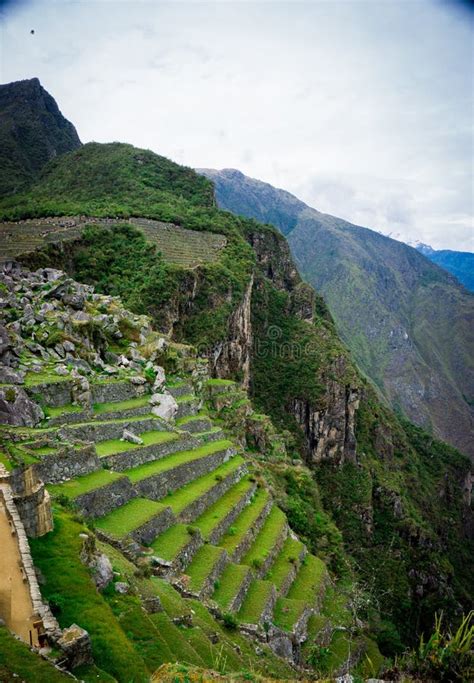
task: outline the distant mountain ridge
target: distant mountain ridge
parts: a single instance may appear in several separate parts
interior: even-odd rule
[[[434,263],[445,269],[457,278],[469,291],[474,292],[474,253],[450,250],[434,250],[431,246],[421,243],[415,243],[415,248]]]
[[[261,181],[249,178],[234,169],[214,170],[199,170],[215,183],[217,201],[220,207],[276,226],[286,235],[300,272],[325,298],[342,337],[352,351],[359,366],[373,381],[394,407],[416,423],[432,430],[435,434],[474,458],[474,297],[463,288],[454,277],[413,248],[376,232],[310,208],[292,195]]]
[[[75,149],[82,145],[74,125],[63,117],[54,99],[41,85],[37,78],[0,85],[0,197],[16,192],[35,179],[45,164],[56,156]]]

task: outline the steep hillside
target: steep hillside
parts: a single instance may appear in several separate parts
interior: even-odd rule
[[[81,144],[74,126],[63,117],[54,99],[44,89],[37,78],[0,86],[0,196],[14,193],[36,178],[44,165],[56,156],[78,148]]]
[[[419,251],[431,261],[435,263],[456,277],[460,283],[464,285],[469,291],[474,292],[474,254],[469,252],[463,252],[448,250],[435,250],[428,245],[422,244],[417,244],[415,248]]]
[[[292,196],[265,183],[247,178],[237,171],[227,169],[222,171],[201,171],[215,182],[217,202],[223,208],[276,225],[286,236],[302,276],[324,296],[341,336],[351,350],[358,365],[385,395],[394,409],[406,415],[409,419],[474,457],[474,297],[458,284],[455,279],[408,246],[372,231],[311,209]]]

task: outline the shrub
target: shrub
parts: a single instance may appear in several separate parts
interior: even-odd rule
[[[224,627],[230,630],[236,630],[238,626],[238,621],[234,614],[230,613],[231,612],[227,612],[225,613],[224,613],[222,618],[223,620]]]
[[[10,403],[14,403],[16,399],[16,392],[14,388],[12,387],[8,387],[5,391],[5,397],[6,401]]]

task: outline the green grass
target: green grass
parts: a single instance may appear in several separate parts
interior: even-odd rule
[[[171,527],[162,534],[151,544],[151,548],[155,551],[156,555],[168,561],[173,561],[181,550],[190,541],[191,536],[188,530],[188,526],[182,524],[178,524]]]
[[[176,426],[181,427],[191,422],[200,420],[205,419],[209,419],[209,415],[205,411],[201,411],[194,415],[185,416],[176,420]]]
[[[228,440],[222,440],[220,441],[212,442],[191,450],[178,452],[170,456],[151,463],[147,463],[138,467],[129,470],[126,472],[133,484],[150,477],[172,469],[177,466],[184,463],[189,463],[217,452],[232,447],[232,442]]]
[[[52,372],[42,372],[40,373],[28,372],[25,376],[25,386],[35,386],[41,384],[53,384],[60,383],[66,381],[71,378],[62,376]]]
[[[89,632],[91,638],[93,655],[101,668],[113,676],[121,683],[141,683],[149,680],[150,675],[140,655],[128,639],[103,596],[98,592],[92,580],[88,568],[81,562],[80,555],[84,544],[80,534],[86,531],[84,527],[75,521],[66,512],[58,512],[55,516],[54,531],[38,539],[29,539],[35,566],[39,568],[44,579],[41,590],[44,598],[57,605],[55,610],[61,627],[66,627],[74,623],[79,624]]]
[[[159,431],[148,431],[139,435],[144,444],[136,444],[120,439],[114,439],[102,441],[96,443],[96,451],[98,456],[101,457],[112,455],[131,450],[141,448],[152,445],[157,445],[173,441],[178,439],[179,435],[173,432]]]
[[[104,517],[95,520],[95,526],[105,532],[118,537],[122,537],[146,523],[150,519],[164,510],[165,506],[157,502],[142,498],[135,498],[130,501],[121,507],[116,509]]]
[[[320,594],[323,582],[327,573],[326,567],[323,561],[312,555],[307,555],[304,560],[294,581],[288,593],[288,598],[299,600],[303,599],[314,605]]]
[[[70,404],[65,405],[57,407],[49,407],[49,406],[45,409],[46,415],[51,418],[55,418],[64,415],[72,414],[76,413],[80,413],[83,409],[82,407],[78,405],[77,406]]]
[[[241,563],[251,566],[264,562],[280,537],[287,523],[285,514],[274,504],[263,526],[246,555],[241,559]]]
[[[84,494],[108,485],[120,479],[124,478],[123,474],[106,470],[99,470],[66,482],[61,484],[48,486],[48,490],[55,496],[59,495],[63,495],[72,500]]]
[[[279,598],[276,603],[274,610],[273,620],[276,625],[286,631],[291,631],[302,614],[304,610],[309,604],[303,600],[294,600],[286,598]]]
[[[278,589],[280,589],[289,573],[292,569],[295,563],[297,564],[300,554],[304,546],[300,541],[288,536],[281,550],[267,574],[265,578],[272,581]]]
[[[170,506],[175,515],[179,514],[190,504],[199,498],[225,478],[234,472],[245,463],[243,456],[237,455],[211,472],[200,477],[163,499],[162,502]]]
[[[32,452],[35,456],[42,456],[49,455],[53,454],[57,452],[57,449],[51,446],[44,446],[37,448],[33,448],[29,447]]]
[[[220,379],[216,378],[214,379],[210,379],[206,382],[206,386],[214,387],[215,386],[227,386],[236,385],[235,381],[226,379]]]
[[[248,623],[257,623],[260,619],[263,610],[267,603],[273,588],[272,582],[255,579],[251,583],[247,594],[238,614],[238,618],[241,622]]]
[[[237,504],[245,494],[249,491],[253,484],[248,477],[245,477],[232,487],[218,500],[205,511],[194,523],[195,526],[199,527],[204,538],[208,537],[220,520],[224,518]]]
[[[225,568],[219,579],[218,585],[211,597],[220,605],[222,609],[226,610],[238,591],[242,583],[250,570],[247,566],[230,563]]]
[[[118,402],[111,402],[99,404],[94,404],[93,409],[95,414],[102,414],[112,412],[116,412],[129,410],[142,407],[148,405],[150,396],[146,395]]]
[[[34,681],[37,683],[65,683],[72,680],[68,675],[62,673],[56,669],[50,664],[31,651],[27,645],[19,641],[11,635],[3,625],[0,629],[0,681],[8,682],[16,680],[29,682]]]
[[[189,586],[190,589],[197,592],[201,590],[207,578],[218,560],[224,551],[220,548],[207,544],[205,544],[197,551],[192,560],[185,571],[186,575],[190,577]]]
[[[264,488],[257,489],[257,491],[251,503],[244,508],[231,527],[221,540],[219,544],[231,554],[237,547],[251,528],[267,503],[270,497],[268,493]]]
[[[174,398],[178,404],[185,403],[197,400],[196,396],[193,394],[188,394],[180,396]]]

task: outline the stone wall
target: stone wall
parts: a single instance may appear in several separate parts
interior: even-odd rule
[[[245,598],[248,591],[250,585],[254,577],[253,573],[249,568],[236,594],[232,600],[229,605],[229,611],[233,612],[237,612],[240,608]]]
[[[27,468],[17,468],[12,471],[9,480],[14,502],[22,521],[26,533],[31,537],[36,537],[41,536],[52,530],[53,526],[50,497],[48,491],[46,490],[43,482],[39,480],[33,467]]]
[[[77,425],[73,424],[62,427],[59,431],[59,436],[65,440],[76,439],[84,441],[96,442],[97,441],[122,438],[124,428],[135,433],[154,430],[159,431],[168,431],[169,425],[159,418],[151,417],[138,421],[128,421],[126,420],[118,422],[91,422]]]
[[[261,566],[257,571],[257,575],[262,578],[267,572],[271,566],[274,560],[280,551],[284,544],[288,534],[289,529],[286,521],[281,532],[274,545],[265,558]]]
[[[68,380],[58,380],[57,382],[51,383],[43,383],[27,386],[24,387],[30,397],[39,402],[52,407],[59,407],[72,403],[72,383]]]
[[[249,530],[238,546],[237,546],[232,554],[231,558],[233,562],[239,563],[244,554],[248,551],[254,540],[254,539],[261,529],[270,511],[274,501],[270,499],[262,510],[260,514],[255,521],[253,525]]]
[[[75,505],[79,508],[82,514],[87,517],[96,517],[103,516],[126,503],[137,495],[129,479],[125,476],[111,483],[79,496],[74,501]]]
[[[122,471],[133,468],[148,462],[158,460],[172,453],[195,448],[201,443],[196,439],[189,436],[184,436],[183,438],[177,439],[164,443],[132,448],[126,451],[101,458],[101,463],[106,467],[118,471]]]
[[[147,545],[153,542],[157,537],[171,526],[177,522],[170,507],[167,507],[131,533],[132,538],[138,543]]]
[[[143,395],[145,391],[144,385],[135,385],[126,381],[117,381],[111,379],[106,382],[91,384],[92,397],[93,403],[104,403],[124,401],[133,398]]]
[[[75,448],[69,446],[59,449],[57,453],[43,456],[40,462],[36,463],[33,467],[38,477],[46,483],[59,483],[66,480],[85,475],[100,469],[101,464],[99,459],[92,444],[88,444],[80,448]]]
[[[192,433],[204,432],[211,429],[213,425],[209,418],[204,417],[199,419],[193,420],[180,426],[180,429]]]
[[[214,585],[216,581],[220,576],[229,562],[229,557],[226,551],[224,550],[219,557],[217,561],[211,571],[207,577],[201,590],[199,596],[201,598],[211,595],[214,590]]]
[[[170,470],[165,471],[138,482],[135,485],[136,494],[148,498],[155,500],[159,500],[164,497],[167,493],[178,489],[202,475],[206,474],[212,471],[232,457],[236,452],[234,448],[225,449],[191,462],[186,462]]]

